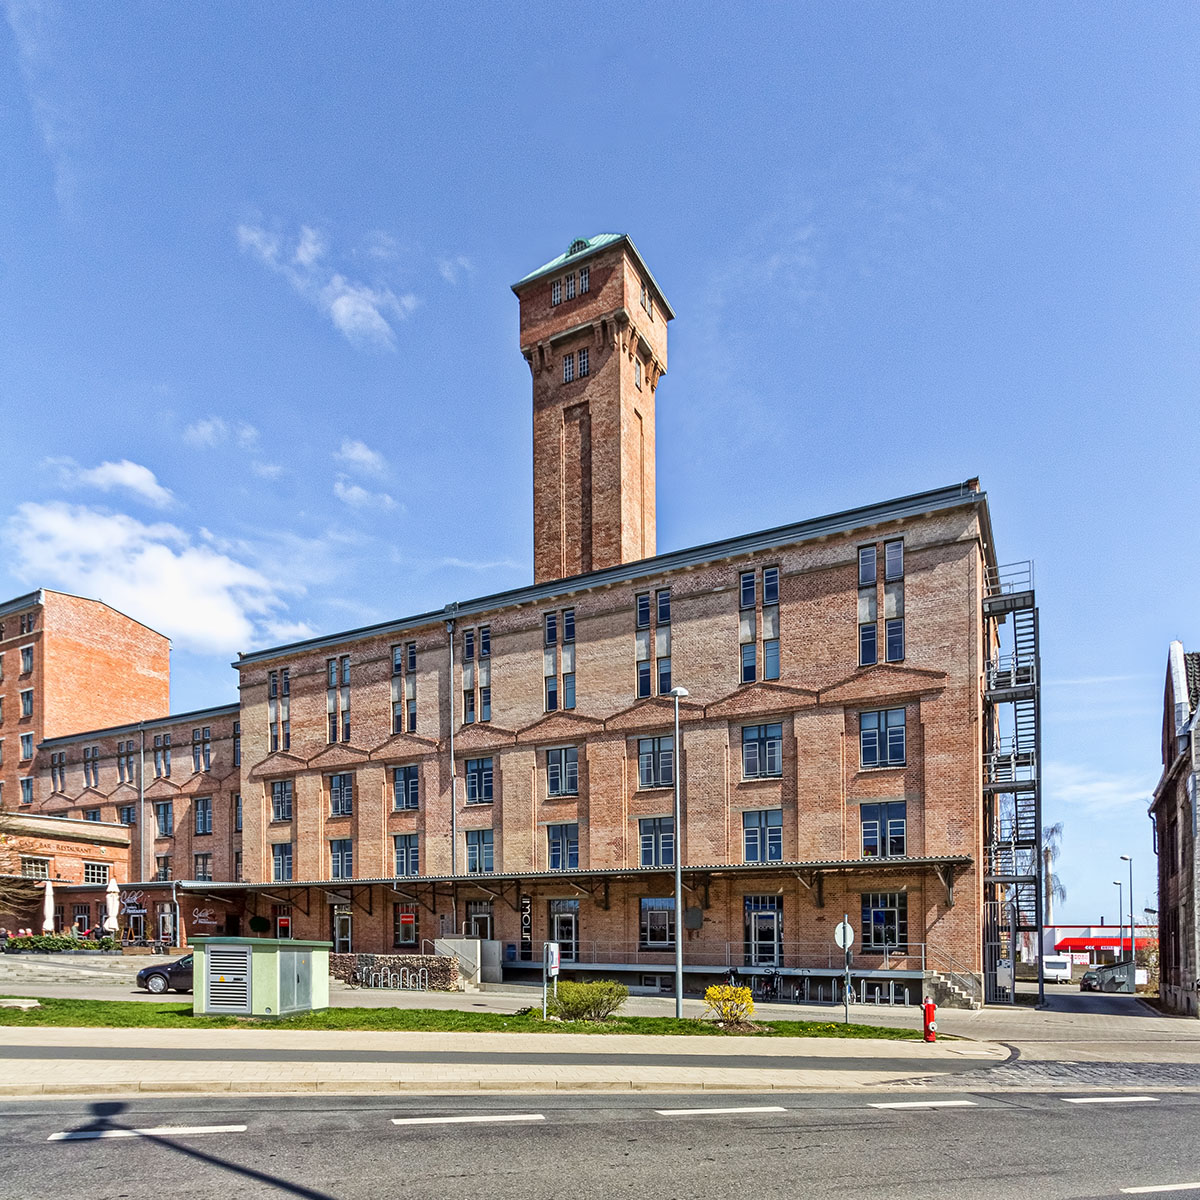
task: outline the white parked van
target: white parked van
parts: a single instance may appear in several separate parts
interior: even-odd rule
[[[1070,984],[1072,977],[1072,961],[1070,955],[1045,955],[1042,960],[1044,980],[1048,983],[1053,982]]]

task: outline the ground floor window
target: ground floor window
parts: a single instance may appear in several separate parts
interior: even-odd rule
[[[394,903],[393,908],[393,941],[395,947],[412,947],[418,944],[419,931],[418,920],[418,906],[414,904],[402,903]]]
[[[640,902],[640,919],[639,948],[643,950],[663,950],[673,948],[675,943],[675,915],[673,898],[642,898]]]
[[[76,928],[82,931],[90,928],[91,918],[91,910],[89,904],[75,904],[73,907],[73,923]]]
[[[578,958],[579,911],[580,907],[578,899],[556,899],[549,901],[549,916],[550,940],[559,944],[562,960],[575,962]]]
[[[886,893],[862,893],[861,901],[862,948],[864,952],[905,951],[907,947],[908,931],[907,895],[903,892]]]

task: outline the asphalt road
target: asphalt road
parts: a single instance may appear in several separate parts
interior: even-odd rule
[[[0,1108],[0,1200],[53,1197],[57,1200],[197,1200],[234,1194],[241,1200],[269,1197],[340,1200],[485,1194],[492,1200],[596,1199],[615,1196],[755,1200],[782,1196],[962,1200],[966,1197],[1116,1197],[1168,1186],[1172,1195],[1200,1195],[1200,1147],[1193,1136],[1200,1113],[1200,1090],[1186,1093],[1107,1092],[1100,1103],[1071,1103],[1071,1093],[1002,1095],[945,1092],[903,1096],[893,1092],[754,1096],[518,1097],[441,1100],[430,1098],[283,1098],[9,1103]],[[128,1137],[133,1128],[157,1131]]]

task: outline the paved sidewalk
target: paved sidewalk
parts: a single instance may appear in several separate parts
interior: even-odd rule
[[[207,1092],[395,1092],[609,1090],[685,1091],[698,1090],[767,1092],[888,1086],[915,1077],[948,1077],[1007,1061],[1007,1048],[983,1043],[936,1043],[827,1039],[764,1039],[620,1035],[404,1033],[246,1030],[89,1029],[0,1027],[0,1096]]]

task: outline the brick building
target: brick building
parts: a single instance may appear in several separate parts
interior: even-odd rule
[[[1197,873],[1197,781],[1200,776],[1200,740],[1197,736],[1197,717],[1200,712],[1200,652],[1186,653],[1181,642],[1170,643],[1165,684],[1161,750],[1162,774],[1151,801],[1150,816],[1154,823],[1158,868],[1159,940],[1159,989],[1164,1005],[1171,1011],[1195,1016],[1200,1014],[1197,989],[1200,984],[1200,923],[1197,918],[1200,877]]]
[[[151,851],[182,880],[205,853],[208,878],[178,885],[228,929],[257,914],[302,937],[332,937],[339,949],[380,952],[463,931],[505,944],[508,974],[530,973],[545,940],[559,940],[571,971],[616,974],[648,988],[666,980],[676,936],[696,986],[727,969],[782,973],[798,988],[827,989],[840,972],[831,932],[846,911],[860,936],[855,973],[861,987],[908,988],[914,1001],[937,975],[972,997],[981,996],[987,905],[994,906],[985,762],[997,746],[985,670],[997,654],[1002,617],[984,611],[997,571],[987,500],[976,480],[685,550],[657,553],[655,534],[655,398],[667,365],[667,324],[675,315],[631,240],[621,234],[574,241],[566,253],[518,282],[521,348],[533,381],[535,578],[533,585],[373,626],[238,656],[239,705],[145,723],[146,749],[137,748],[143,832],[151,805],[171,801],[173,829]],[[119,771],[133,725],[47,742],[65,773],[44,790],[46,810],[112,818],[137,790]],[[192,756],[198,729],[211,732],[214,763],[149,783],[151,742],[169,729],[176,755]],[[674,854],[684,863],[684,913],[673,912]],[[680,772],[682,829],[673,828],[674,772]],[[675,687],[680,687],[680,744],[674,745]],[[155,873],[143,848],[141,880]]]
[[[14,808],[34,803],[39,779],[48,774],[48,762],[38,749],[42,740],[97,726],[166,715],[169,705],[169,639],[101,602],[47,589],[42,589],[0,604],[0,806]]]

